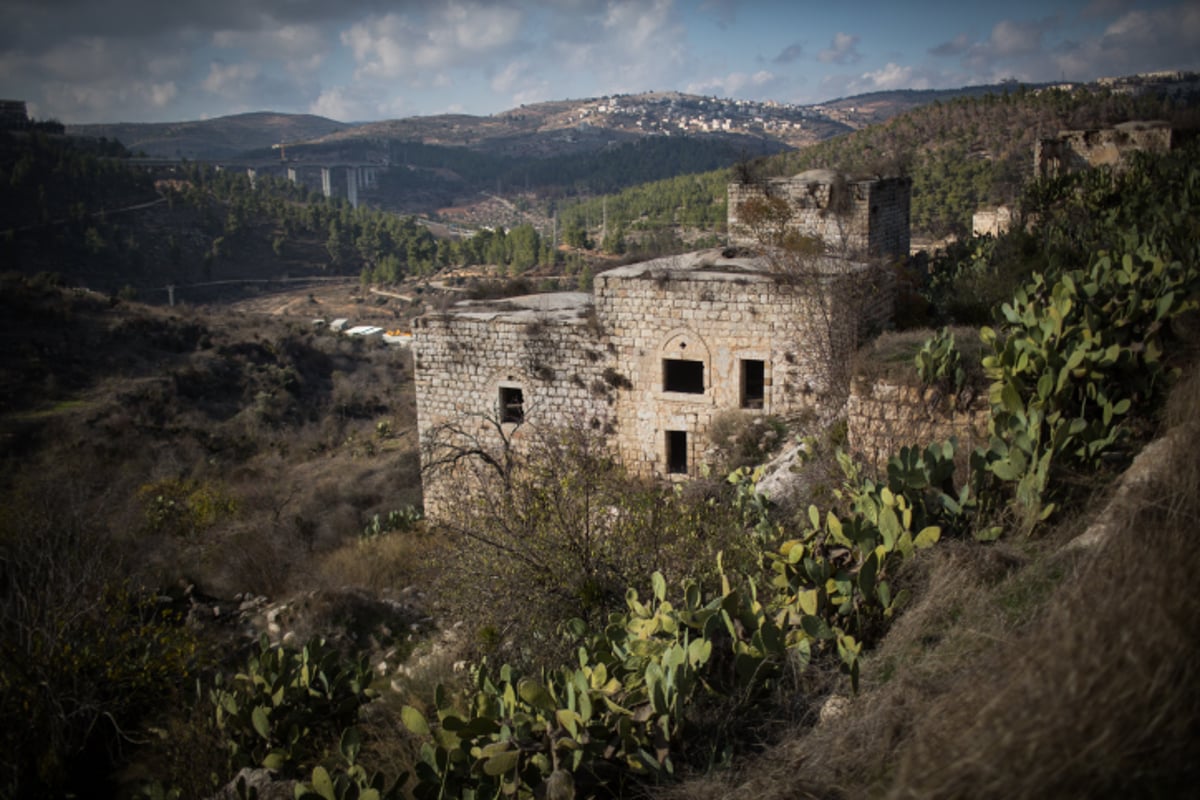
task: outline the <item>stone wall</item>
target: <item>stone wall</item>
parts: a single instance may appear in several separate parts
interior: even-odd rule
[[[881,381],[873,384],[857,379],[852,382],[847,408],[848,439],[852,453],[881,472],[886,469],[887,460],[903,447],[917,445],[922,446],[957,437],[960,466],[960,480],[965,479],[966,454],[987,443],[990,409],[985,395],[977,395],[962,408],[952,409],[950,400],[933,388],[895,384]]]
[[[772,273],[761,259],[729,257],[715,249],[618,268],[596,276],[593,294],[537,295],[490,305],[469,305],[418,319],[414,333],[417,410],[425,479],[426,513],[437,517],[463,488],[463,473],[439,466],[439,477],[428,473],[449,454],[473,449],[492,454],[520,451],[542,429],[587,426],[605,431],[616,454],[631,474],[675,478],[694,476],[716,459],[711,439],[714,422],[723,415],[795,417],[811,413],[826,418],[843,405],[849,384],[848,366],[865,317],[890,312],[892,289],[888,269],[830,258],[819,261],[820,275],[801,282]],[[506,420],[515,397],[520,414]],[[868,300],[869,312],[850,306]]]
[[[972,218],[972,232],[974,236],[989,236],[996,237],[1008,232],[1012,224],[1013,214],[1012,209],[1007,206],[1000,206],[993,209],[982,209],[975,212]]]
[[[1034,174],[1042,178],[1053,177],[1087,169],[1104,166],[1118,170],[1123,167],[1131,153],[1140,151],[1167,153],[1172,147],[1172,130],[1166,121],[1133,121],[1120,124],[1112,128],[1060,131],[1056,137],[1036,141],[1034,155]]]
[[[746,224],[742,214],[745,201],[768,194],[787,200],[792,216],[789,225],[804,235],[821,239],[831,252],[857,257],[866,256],[895,260],[907,257],[909,250],[911,180],[907,178],[852,180],[828,170],[812,170],[790,178],[769,180],[765,185],[732,183],[728,186],[727,227],[731,243],[746,246],[758,244],[755,235]]]
[[[909,179],[850,181],[833,173],[815,171],[772,184],[772,191],[787,197],[801,231],[825,240],[827,255],[817,255],[793,272],[765,259],[712,249],[618,268],[595,276],[594,294],[565,293],[514,298],[498,303],[468,305],[418,319],[414,333],[416,390],[426,514],[440,517],[464,491],[465,470],[487,468],[488,458],[465,458],[447,468],[446,455],[518,453],[536,439],[538,430],[586,426],[604,431],[619,460],[635,475],[685,479],[714,461],[713,427],[723,415],[831,418],[846,403],[852,354],[864,331],[885,327],[894,314],[895,282],[890,263],[908,256]],[[738,241],[740,206],[761,187],[730,186],[730,233]]]
[[[517,448],[542,426],[587,425],[611,425],[613,390],[605,381],[608,354],[591,317],[572,312],[554,314],[491,312],[428,315],[417,320],[414,341],[415,377],[419,436],[426,467],[440,444],[443,455],[448,447],[478,447],[500,453],[508,436]],[[436,517],[459,489],[450,469],[441,478],[424,480],[426,513]],[[504,422],[503,400],[512,401],[520,391],[520,421]],[[453,434],[448,429],[451,424],[459,431]]]
[[[857,341],[862,312],[847,307],[849,302],[862,303],[859,290],[869,285],[871,314],[890,313],[893,288],[886,271],[830,259],[823,263],[827,274],[819,281],[792,282],[765,271],[761,262],[751,263],[692,255],[611,270],[596,277],[596,313],[611,347],[615,364],[627,386],[618,392],[616,442],[623,462],[634,473],[646,475],[697,474],[700,464],[710,461],[710,434],[715,418],[730,411],[791,417],[810,413],[825,417],[844,403],[849,377],[845,370]],[[669,384],[675,361],[690,361],[704,383],[679,392]],[[687,456],[672,458],[672,435],[687,443]]]

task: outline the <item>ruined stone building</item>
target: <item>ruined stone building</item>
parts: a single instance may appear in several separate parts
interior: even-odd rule
[[[1173,143],[1172,129],[1166,121],[1131,121],[1108,128],[1060,131],[1056,137],[1039,139],[1035,144],[1034,157],[1034,175],[1039,178],[1051,178],[1070,173],[1102,166],[1120,170],[1133,152],[1165,153],[1170,151]]]
[[[614,453],[632,474],[673,478],[697,475],[711,453],[710,431],[721,415],[824,415],[840,406],[848,391],[847,365],[863,325],[891,319],[894,291],[880,259],[858,260],[817,256],[803,277],[780,273],[778,262],[738,251],[715,249],[625,266],[596,275],[593,292],[543,294],[497,301],[466,302],[416,320],[414,346],[418,425],[425,468],[441,461],[444,453],[497,450],[547,428],[586,427],[603,430]],[[460,492],[452,470],[425,470],[425,511],[437,517]],[[864,197],[875,198],[880,208],[865,213],[881,220],[908,211],[907,191],[888,208],[868,186]]]
[[[787,200],[792,213],[789,223],[798,233],[822,240],[830,252],[861,258],[867,257],[901,261],[909,255],[911,179],[906,177],[876,178],[851,178],[829,170],[810,170],[789,178],[777,178],[755,183],[731,183],[728,187],[728,228],[730,244],[753,245],[759,238],[744,218],[743,211],[748,200],[768,195]]]

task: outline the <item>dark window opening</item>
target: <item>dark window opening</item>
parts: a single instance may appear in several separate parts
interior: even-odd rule
[[[762,360],[746,359],[741,361],[741,407],[748,409],[760,409],[764,408],[765,390],[765,365]]]
[[[523,391],[517,387],[501,387],[499,391],[500,411],[500,422],[505,423],[519,423],[523,421],[524,412],[523,405]]]
[[[687,474],[688,470],[687,437],[686,431],[666,431],[666,451],[667,471],[671,474]]]
[[[704,363],[700,361],[694,361],[671,359],[663,359],[663,383],[664,391],[686,393],[703,394],[705,390],[704,381]]]

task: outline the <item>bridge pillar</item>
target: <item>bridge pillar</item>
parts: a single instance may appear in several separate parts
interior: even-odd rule
[[[325,197],[330,199],[332,196],[332,179],[331,168],[322,166],[321,170],[322,190]]]
[[[358,208],[358,169],[351,165],[346,168],[347,196],[349,202],[353,208]]]

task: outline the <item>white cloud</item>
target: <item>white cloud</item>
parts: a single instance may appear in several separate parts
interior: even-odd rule
[[[523,20],[523,11],[513,7],[460,2],[449,2],[424,16],[393,13],[354,24],[342,33],[341,41],[350,48],[358,65],[357,74],[362,77],[403,78],[419,83],[423,72],[478,65],[488,57],[506,52],[517,43]]]
[[[931,88],[932,82],[927,76],[919,75],[917,69],[913,67],[890,62],[881,68],[861,74],[849,87],[855,90],[864,92],[873,91],[883,91],[901,89],[924,89]]]
[[[860,37],[841,32],[837,32],[834,37],[829,48],[819,52],[817,57],[821,62],[843,64],[854,63],[862,59],[856,48]]]
[[[173,82],[158,84],[150,84],[150,100],[152,105],[157,108],[162,108],[171,102],[178,95],[178,86]]]
[[[796,42],[785,47],[774,57],[773,62],[779,64],[788,64],[798,60],[803,56],[804,50],[802,43]]]
[[[995,25],[985,48],[991,57],[1001,57],[1026,54],[1041,51],[1044,23],[1004,20]]]
[[[492,89],[497,92],[508,92],[513,91],[514,87],[523,81],[525,73],[528,67],[528,63],[523,61],[513,61],[492,77],[490,84]]]
[[[313,25],[282,24],[260,30],[220,30],[213,33],[211,38],[213,46],[223,49],[239,49],[253,52],[257,57],[274,57],[303,58],[315,51],[325,49],[326,45],[325,38],[318,27]]]
[[[114,81],[88,85],[76,83],[54,82],[46,85],[43,94],[47,111],[43,112],[39,103],[38,114],[49,112],[50,116],[59,116],[57,109],[72,109],[72,116],[67,122],[123,119],[131,110],[141,111],[144,107],[163,108],[170,104],[178,95],[178,87],[173,82],[157,83],[141,81]]]
[[[372,110],[360,98],[352,96],[352,92],[345,87],[332,87],[322,91],[317,98],[309,105],[309,113],[341,121],[346,121],[368,118]]]
[[[1163,69],[1200,69],[1200,7],[1193,2],[1151,11],[1137,10],[1128,12],[1109,24],[1101,38],[1077,44],[1053,54],[1057,70],[1071,78],[1083,79],[1101,75],[1116,75]]]
[[[311,24],[283,24],[261,30],[223,30],[214,32],[211,38],[213,46],[219,49],[239,51],[246,57],[262,61],[280,61],[285,70],[298,78],[305,78],[317,72],[326,60],[330,47],[329,37],[323,34],[320,28]]]
[[[493,75],[489,83],[491,89],[495,92],[509,96],[513,105],[519,105],[546,100],[551,90],[549,81],[539,74],[536,66],[524,58],[509,63],[502,69]]]
[[[929,49],[930,54],[936,56],[955,56],[960,55],[968,51],[971,45],[971,40],[967,33],[960,33],[950,40]]]
[[[244,93],[248,87],[260,78],[260,67],[256,64],[247,63],[227,64],[212,61],[209,73],[201,85],[208,92],[229,97],[238,96]]]
[[[46,115],[69,123],[107,119],[138,119],[148,109],[166,108],[179,96],[181,82],[186,79],[187,59],[176,53],[167,53],[148,46],[117,47],[109,40],[99,37],[83,37],[66,40],[38,54],[29,54],[17,51],[0,53],[0,75],[14,85],[38,87],[36,93],[24,94],[35,116]]]
[[[309,103],[307,112],[345,122],[402,117],[413,113],[403,96],[381,91],[376,87],[369,87],[359,84],[326,87],[321,90],[316,99]]]
[[[686,93],[709,95],[715,95],[723,97],[745,97],[747,90],[752,90],[753,96],[758,97],[764,89],[777,83],[777,76],[767,70],[761,70],[752,74],[741,72],[734,72],[722,77],[716,77],[701,81],[693,82],[685,87]]]
[[[620,2],[616,0],[606,0],[594,13],[574,18],[569,26],[560,24],[552,30],[548,51],[550,61],[546,68],[565,75],[586,77],[597,94],[631,92],[680,85],[692,62],[687,51],[687,29],[671,0],[653,0],[647,3]]]

